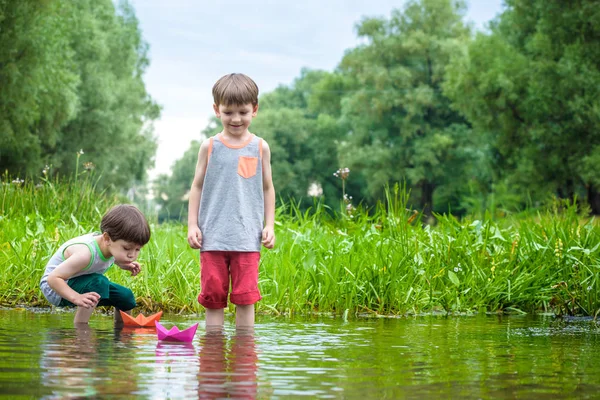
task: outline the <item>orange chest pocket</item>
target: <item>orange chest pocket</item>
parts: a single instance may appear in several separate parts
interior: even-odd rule
[[[240,156],[238,160],[238,171],[237,171],[239,175],[245,178],[250,178],[256,175],[258,162],[258,157],[254,157]]]

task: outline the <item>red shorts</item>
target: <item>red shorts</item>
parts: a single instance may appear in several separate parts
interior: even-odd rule
[[[226,308],[231,276],[231,289],[230,302],[237,305],[249,305],[254,304],[262,298],[258,288],[258,271],[260,256],[260,252],[211,251],[201,252],[200,260],[201,276],[201,292],[198,297],[198,302],[206,308],[213,309]]]

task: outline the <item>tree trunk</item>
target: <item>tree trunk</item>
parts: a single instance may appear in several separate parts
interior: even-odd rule
[[[433,193],[435,188],[434,184],[424,180],[421,184],[421,206],[423,210],[423,214],[429,217],[432,215],[433,201]]]
[[[568,199],[572,201],[574,201],[575,197],[575,193],[574,182],[572,179],[567,179],[564,185],[558,188],[557,193],[559,198],[562,199]]]
[[[590,183],[587,187],[587,201],[591,209],[591,215],[600,215],[600,193],[595,185]]]

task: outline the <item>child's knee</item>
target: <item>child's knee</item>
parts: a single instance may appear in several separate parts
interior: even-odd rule
[[[84,292],[95,292],[99,294],[101,298],[107,298],[110,294],[110,283],[109,279],[105,276],[101,274],[93,274],[89,276],[89,285]]]
[[[127,311],[132,309],[136,307],[136,302],[135,297],[133,293],[130,289],[126,289],[122,294],[122,298],[120,299],[118,308],[122,310]]]

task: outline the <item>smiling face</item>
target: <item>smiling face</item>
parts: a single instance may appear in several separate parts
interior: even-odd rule
[[[252,120],[257,115],[258,105],[254,106],[250,103],[242,105],[230,104],[232,105],[224,105],[222,104],[213,106],[216,116],[221,120],[223,128],[223,134],[228,138],[237,140],[242,139],[242,140],[249,134],[248,129]]]

